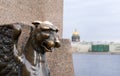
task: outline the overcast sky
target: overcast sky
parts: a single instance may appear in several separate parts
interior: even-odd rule
[[[101,41],[105,40],[116,41],[120,41],[120,0],[64,0],[64,12],[63,29],[63,38],[71,38],[72,34],[75,28],[80,34],[81,40],[90,41]]]

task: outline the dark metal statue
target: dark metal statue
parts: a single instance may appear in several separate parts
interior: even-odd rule
[[[7,27],[6,26],[1,26],[0,30],[2,28],[3,29],[3,28],[6,28],[6,29],[8,31],[7,33],[10,33],[8,30],[10,29],[12,32],[11,34],[7,34],[7,35],[10,35],[10,36],[7,36],[8,37],[8,41],[6,41],[7,40],[7,38],[5,40],[4,37],[6,37],[6,34],[5,35],[3,34],[3,32],[0,32],[0,35],[2,34],[2,35],[4,35],[4,36],[0,36],[0,38],[3,37],[2,41],[0,41],[1,43],[0,43],[0,47],[1,47],[0,49],[0,76],[50,76],[50,72],[46,62],[46,57],[45,57],[45,54],[46,52],[52,52],[54,48],[57,48],[60,47],[60,41],[59,42],[58,35],[57,35],[58,29],[55,26],[53,26],[53,24],[50,23],[50,22],[46,21],[45,22],[35,21],[32,24],[33,24],[33,26],[30,26],[31,28],[30,36],[23,50],[21,50],[20,54],[19,53],[20,50],[18,51],[17,46],[20,46],[17,43],[19,36],[21,34],[21,28],[20,25],[24,25],[24,24],[16,23],[17,24],[7,25]],[[11,41],[10,45],[9,44],[8,45],[6,43],[4,44],[5,41],[9,43]],[[10,50],[7,49],[7,46]],[[3,53],[7,51],[7,53]],[[4,60],[7,59],[7,61]],[[10,27],[9,29],[8,27]],[[11,37],[11,38],[9,38],[9,37]],[[10,41],[9,39],[11,39]],[[10,53],[12,53],[11,55]],[[8,55],[9,53],[10,55]]]
[[[17,58],[14,54],[14,46],[17,47],[16,45],[18,40],[19,35],[21,34],[21,30],[20,27],[21,29],[20,25],[22,24],[16,23],[12,24],[10,24],[2,25],[0,27],[0,76],[21,76],[21,68],[22,70],[21,65],[18,61]]]

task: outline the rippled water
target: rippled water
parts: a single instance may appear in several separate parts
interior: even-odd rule
[[[74,70],[74,76],[120,76],[120,55],[101,54],[79,54],[75,53],[77,54],[73,54],[73,58]]]

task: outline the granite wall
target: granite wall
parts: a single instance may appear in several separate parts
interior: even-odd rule
[[[62,37],[62,33],[63,19],[63,0],[0,0],[0,24],[4,24],[11,23],[20,22],[24,23],[29,24],[33,21],[37,20],[46,21],[46,20],[51,22],[59,28],[60,28],[60,34],[59,32],[60,37]]]

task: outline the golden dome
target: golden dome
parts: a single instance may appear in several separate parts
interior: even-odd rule
[[[72,40],[74,42],[79,42],[80,40],[79,32],[76,31],[76,28],[74,32],[73,31]]]
[[[79,32],[76,31],[76,29],[73,33],[73,36],[79,36]]]

